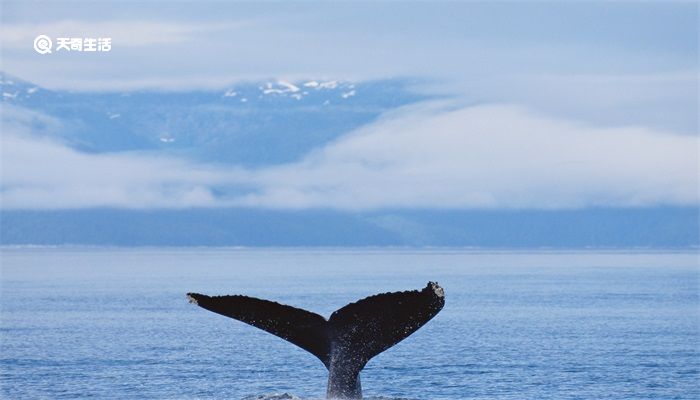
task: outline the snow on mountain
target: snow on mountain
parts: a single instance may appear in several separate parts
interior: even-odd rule
[[[282,80],[271,82],[267,82],[257,88],[264,95],[270,95],[282,97],[287,97],[300,100],[312,94],[309,90],[318,91],[323,91],[325,95],[332,95],[334,91],[338,92],[338,96],[343,99],[347,99],[355,94],[355,84],[350,82],[334,81],[326,81],[322,82],[314,81],[308,81],[301,83],[292,83]],[[300,86],[310,89],[301,91]],[[224,97],[234,89],[230,89]]]
[[[339,84],[338,81],[329,81],[321,83],[318,86],[319,89],[335,89],[337,88]]]
[[[276,83],[280,86],[287,88],[288,91],[294,92],[298,92],[300,89],[296,86],[288,82],[284,81],[279,81]]]

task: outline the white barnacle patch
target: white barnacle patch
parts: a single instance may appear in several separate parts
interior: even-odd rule
[[[430,288],[432,289],[436,296],[441,297],[439,298],[444,298],[444,289],[434,282],[431,282],[430,284]]]
[[[444,298],[444,289],[442,287],[436,286],[438,287],[434,290],[437,296],[442,298],[443,296]]]
[[[198,301],[192,296],[188,294],[187,297],[189,303],[194,304],[198,304]]]

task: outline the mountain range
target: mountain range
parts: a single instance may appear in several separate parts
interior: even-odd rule
[[[307,80],[293,83],[279,80],[240,83],[221,90],[192,91],[75,92],[48,90],[2,72],[0,79],[3,105],[31,110],[56,119],[60,126],[51,130],[37,122],[32,127],[34,132],[43,132],[80,151],[99,153],[127,151],[143,151],[192,158],[202,161],[253,167],[294,161],[313,149],[373,120],[388,110],[429,98],[411,90],[411,80],[392,80],[357,83],[331,80]]]

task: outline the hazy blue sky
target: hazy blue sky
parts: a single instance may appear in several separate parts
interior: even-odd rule
[[[77,88],[192,87],[220,87],[237,79],[319,77],[363,79],[403,76],[430,77],[445,90],[475,101],[515,102],[559,114],[606,123],[646,123],[687,133],[696,132],[698,53],[698,6],[696,2],[495,2],[284,3],[280,2],[237,3],[196,1],[156,2],[131,1],[67,2],[3,1],[3,70],[50,87]],[[39,56],[31,48],[32,39],[37,35],[111,36],[115,45],[109,54],[92,55],[58,54]]]
[[[237,204],[302,207],[389,207],[393,206],[494,207],[555,207],[601,205],[697,204],[698,144],[698,6],[697,2],[466,2],[304,3],[154,2],[2,2],[2,70],[48,87],[88,90],[147,88],[220,88],[239,80],[323,78],[359,80],[416,76],[428,82],[422,89],[452,95],[450,106],[424,105],[388,115],[381,122],[349,135],[294,164],[256,171],[214,171],[217,180],[258,184],[260,195],[237,200]],[[31,43],[37,34],[56,36],[111,36],[113,51],[101,54],[35,54]],[[207,190],[207,179],[186,174],[190,191],[181,205],[217,205]],[[60,164],[74,156],[107,169],[114,166],[64,149]],[[155,195],[147,202],[116,204],[156,206],[166,201]],[[398,168],[364,168],[389,158]],[[13,139],[18,148],[31,152],[32,145]],[[416,154],[403,142],[431,150]],[[488,157],[481,157],[464,146],[483,149]],[[407,141],[390,140],[399,129]],[[348,183],[338,187],[338,176]],[[436,186],[425,196],[425,186]],[[90,179],[77,174],[73,180]],[[437,125],[443,129],[432,137]],[[491,160],[501,160],[494,169]],[[467,104],[485,105],[474,109]]]

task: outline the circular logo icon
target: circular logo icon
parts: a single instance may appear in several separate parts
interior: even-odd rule
[[[34,40],[34,50],[40,54],[44,54],[51,53],[52,46],[52,42],[51,38],[45,35],[38,35]]]

